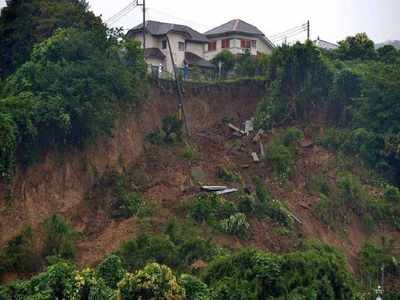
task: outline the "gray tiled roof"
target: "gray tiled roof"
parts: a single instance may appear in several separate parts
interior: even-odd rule
[[[217,27],[206,32],[205,33],[206,36],[216,36],[225,34],[230,33],[237,33],[248,34],[256,36],[264,36],[264,33],[262,32],[256,27],[244,21],[239,19],[235,19]]]
[[[185,61],[189,66],[193,66],[193,65],[205,68],[215,68],[215,65],[195,54],[191,52],[185,52]]]
[[[157,59],[164,60],[166,57],[159,48],[146,48],[144,52],[145,59],[146,58],[155,58]]]
[[[206,36],[185,25],[166,23],[154,21],[146,21],[146,29],[150,34],[155,35],[164,35],[170,32],[180,32],[186,34],[188,38],[188,40],[196,42],[201,42],[205,43],[209,41]],[[128,31],[128,36],[132,34],[137,32],[141,32],[143,28],[143,24],[141,24]]]

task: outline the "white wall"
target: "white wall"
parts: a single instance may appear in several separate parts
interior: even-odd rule
[[[201,43],[187,42],[186,45],[186,50],[187,52],[191,52],[203,58],[204,58],[205,50],[207,46],[207,43]]]
[[[216,41],[217,43],[216,51],[208,51],[208,46],[205,53],[205,59],[209,60],[213,59],[216,55],[224,50],[228,50],[235,54],[244,54],[246,49],[241,48],[241,39],[256,40],[256,48],[250,48],[251,54],[256,56],[258,52],[267,54],[271,54],[272,50],[261,38],[257,38],[240,35],[228,35],[230,36],[215,38],[209,38],[209,42]],[[228,39],[229,37],[230,41],[230,49],[222,49],[222,39]]]

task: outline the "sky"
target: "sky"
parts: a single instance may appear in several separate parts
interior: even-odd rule
[[[311,34],[312,39],[320,38],[331,42],[336,42],[343,39],[347,36],[360,32],[366,32],[370,38],[376,42],[381,42],[389,40],[400,40],[400,0],[278,0],[272,1],[264,0],[146,0],[147,8],[146,13],[149,20],[186,24],[201,32],[205,31],[233,19],[241,19],[256,26],[265,33],[267,37],[271,37],[289,29],[300,25],[310,20]],[[90,7],[97,15],[101,15],[105,21],[133,1],[132,0],[89,0]],[[141,8],[137,7],[130,13],[113,25],[118,27],[122,26],[128,29],[142,21]],[[306,33],[301,33],[294,39],[305,40]],[[5,0],[0,0],[0,6],[5,6]]]

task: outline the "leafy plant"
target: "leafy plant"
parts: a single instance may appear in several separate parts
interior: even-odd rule
[[[250,226],[248,222],[247,221],[246,215],[242,213],[237,213],[233,215],[232,215],[228,218],[221,221],[220,224],[221,228],[224,232],[229,234],[236,235],[242,238],[246,238],[248,235],[248,231]]]
[[[55,214],[51,217],[45,221],[44,225],[45,235],[45,239],[43,251],[43,254],[45,257],[50,256],[54,256],[67,259],[73,259],[76,251],[75,246],[75,242],[77,238],[77,232],[73,229],[69,223],[64,220],[61,216]]]
[[[274,143],[269,144],[268,149],[266,153],[266,159],[271,162],[274,173],[278,176],[285,179],[289,178],[293,171],[294,165],[294,155],[291,149],[284,145],[276,142],[272,142]]]

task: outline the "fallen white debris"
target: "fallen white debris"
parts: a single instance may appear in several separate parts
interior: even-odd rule
[[[239,190],[235,188],[230,188],[232,189],[226,189],[221,191],[217,191],[216,193],[217,195],[221,195],[231,193],[236,192]]]
[[[225,190],[228,188],[225,186],[202,186],[202,189],[206,191],[220,191]]]
[[[263,141],[259,141],[260,148],[260,152],[261,158],[265,158],[265,154],[264,145],[262,142]]]
[[[260,162],[260,160],[256,152],[252,152],[251,155],[253,159],[254,162]]]
[[[244,130],[246,135],[249,135],[250,133],[250,132],[254,131],[254,118],[251,119],[246,121],[245,122],[245,130]]]
[[[228,127],[237,132],[241,134],[242,135],[246,134],[245,133],[244,131],[234,125],[230,123],[229,122]]]

